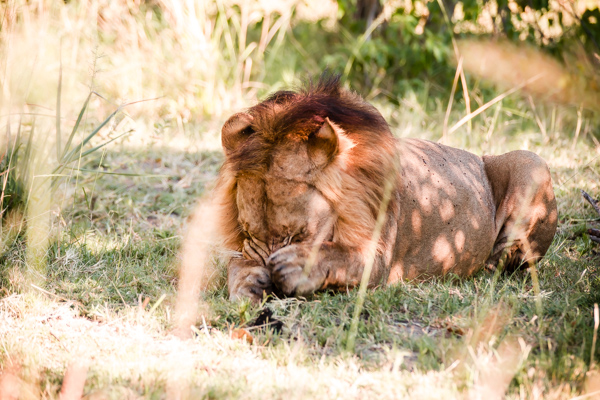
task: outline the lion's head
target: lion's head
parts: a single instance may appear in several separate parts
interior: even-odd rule
[[[289,244],[317,240],[333,240],[348,247],[361,248],[371,236],[383,194],[383,182],[393,163],[395,144],[386,122],[377,110],[365,102],[357,95],[341,88],[338,77],[324,76],[316,84],[310,84],[298,92],[280,91],[246,111],[231,116],[222,129],[222,143],[226,157],[217,187],[221,208],[220,227],[226,246],[237,251],[244,250],[254,259],[259,254],[262,258]]]

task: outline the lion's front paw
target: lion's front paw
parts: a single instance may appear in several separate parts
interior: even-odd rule
[[[294,295],[304,295],[312,293],[321,287],[324,278],[317,267],[309,262],[309,252],[305,245],[292,245],[283,248],[277,251],[270,256],[267,261],[267,266],[271,271],[271,276],[274,284],[278,288],[287,296]]]
[[[272,293],[272,285],[271,276],[269,270],[261,266],[240,269],[235,277],[230,277],[229,288],[230,299],[233,301],[238,300],[245,297],[250,298],[253,303],[260,303],[263,299],[263,295]]]

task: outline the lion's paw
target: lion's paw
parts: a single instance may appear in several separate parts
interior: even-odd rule
[[[296,295],[304,295],[312,293],[321,287],[322,279],[318,279],[319,274],[315,265],[307,265],[308,256],[308,252],[305,246],[297,245],[292,245],[283,248],[277,251],[270,256],[267,261],[267,266],[271,271],[272,280],[276,287],[280,289],[285,296]]]
[[[263,296],[272,293],[273,289],[272,285],[271,276],[268,269],[261,267],[254,267],[241,270],[233,281],[229,283],[230,293],[230,300],[235,301],[244,298],[248,298],[254,303],[259,303],[263,300]]]

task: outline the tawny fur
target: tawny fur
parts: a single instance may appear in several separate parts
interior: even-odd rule
[[[504,258],[504,266],[513,269],[542,257],[550,245],[556,229],[557,213],[549,171],[544,161],[532,152],[518,151],[499,156],[479,157],[465,151],[417,139],[394,139],[382,115],[359,96],[341,88],[337,77],[325,76],[317,83],[297,92],[278,92],[245,112],[232,116],[223,127],[222,140],[226,157],[217,186],[217,201],[220,206],[219,225],[225,246],[244,255],[231,259],[228,269],[229,292],[232,298],[247,296],[256,301],[272,291],[287,295],[300,295],[326,288],[341,289],[359,284],[368,256],[368,249],[382,204],[388,204],[369,282],[370,286],[452,273],[466,277],[485,266],[493,270]]]

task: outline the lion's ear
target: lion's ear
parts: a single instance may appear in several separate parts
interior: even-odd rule
[[[308,142],[308,153],[313,163],[319,167],[323,167],[331,162],[338,152],[339,144],[338,132],[337,131],[339,128],[334,125],[327,117],[319,130],[315,133],[310,135]]]
[[[253,118],[250,114],[244,113],[237,113],[230,117],[225,123],[222,129],[222,135],[221,139],[223,148],[227,156],[233,152],[254,132],[251,125]]]

